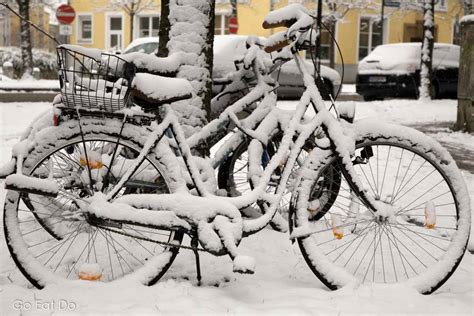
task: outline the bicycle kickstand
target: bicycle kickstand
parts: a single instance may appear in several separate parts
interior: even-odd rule
[[[201,285],[201,281],[202,277],[201,276],[200,261],[198,249],[198,239],[197,235],[196,235],[192,237],[191,242],[191,246],[193,247],[193,251],[195,256],[196,264],[196,270],[198,285],[199,286]]]

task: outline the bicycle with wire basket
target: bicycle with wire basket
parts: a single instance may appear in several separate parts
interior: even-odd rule
[[[129,110],[114,112],[83,110],[74,103],[60,125],[42,130],[30,145],[26,144],[16,160],[18,174],[9,176],[5,183],[11,186],[5,199],[4,226],[10,253],[23,274],[37,287],[78,277],[93,264],[99,278],[105,281],[132,279],[150,285],[157,281],[167,270],[182,247],[195,251],[199,280],[200,276],[199,249],[215,255],[230,255],[234,272],[253,273],[255,264],[252,258],[241,254],[238,245],[243,237],[259,232],[271,222],[287,189],[292,189],[292,202],[289,213],[291,239],[297,241],[308,265],[318,278],[332,290],[353,283],[406,283],[423,293],[432,293],[449,278],[459,264],[466,247],[470,226],[470,206],[468,194],[461,175],[449,153],[433,140],[423,134],[405,127],[363,120],[352,124],[331,114],[326,107],[298,52],[314,20],[301,5],[292,5],[271,13],[265,18],[264,27],[286,26],[288,30],[277,33],[266,41],[266,51],[273,51],[289,45],[293,57],[304,79],[306,89],[294,113],[285,115],[275,108],[274,87],[259,57],[261,50],[256,44],[250,47],[246,57],[253,67],[257,82],[256,87],[204,128],[203,137],[186,139],[172,107],[165,102],[187,98],[193,91],[186,81],[137,73],[131,77],[110,75],[112,84],[92,81],[96,88],[89,92],[115,97],[131,95],[148,109],[157,109],[152,115],[132,114]],[[252,190],[242,195],[228,197],[215,190],[214,172],[209,161],[192,156],[191,148],[214,131],[224,121],[233,123],[238,130],[229,138],[249,137],[247,177],[252,183]],[[259,94],[264,98],[247,118],[239,120],[235,113]],[[254,203],[263,205],[264,212],[257,217],[243,217],[242,212]],[[283,130],[281,141],[270,158],[265,153],[272,138],[279,130]],[[239,142],[224,142],[216,157],[228,155]],[[70,78],[80,95],[88,95],[83,81]],[[184,233],[192,238],[190,247],[182,245]],[[311,106],[316,114],[305,119],[305,112]],[[271,181],[277,182],[275,191],[266,192]],[[149,90],[149,82],[165,84],[166,90],[155,84]],[[97,71],[85,71],[88,80]],[[97,72],[109,75],[109,69]]]

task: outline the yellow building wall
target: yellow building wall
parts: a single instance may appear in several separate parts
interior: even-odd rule
[[[366,9],[362,10],[351,10],[337,23],[336,32],[336,37],[343,54],[345,64],[357,64],[358,53],[359,21],[361,16],[380,16],[380,9],[375,10]],[[415,11],[399,10],[385,7],[386,26],[384,43],[396,43],[404,41],[405,24],[414,24],[418,21],[422,21],[423,15],[421,11]],[[446,43],[452,43],[454,18],[458,15],[462,15],[462,8],[457,0],[448,0],[448,6],[446,11],[437,10],[435,13],[435,24],[437,28],[437,42]],[[341,63],[340,57],[336,53],[336,63]]]
[[[356,62],[357,55],[356,50],[358,43],[358,31],[359,13],[356,11],[349,11],[342,20],[338,21],[336,28],[336,38],[341,50],[344,59],[344,63],[348,64],[352,64]],[[336,53],[336,63],[341,63],[341,59],[338,53]]]
[[[380,16],[380,7],[376,5],[374,9],[351,9],[336,25],[336,37],[342,51],[345,64],[357,65],[358,59],[359,21],[361,16]],[[87,47],[106,48],[106,13],[111,11],[109,2],[105,0],[88,1],[84,0],[72,0],[71,4],[78,14],[85,13],[93,13],[93,40],[91,44],[77,42],[77,18],[73,25],[73,34],[70,41]],[[270,10],[270,0],[248,0],[247,2],[238,4],[238,15],[239,27],[238,34],[249,35],[268,36],[280,30],[263,30],[262,25],[263,19]],[[385,7],[386,31],[385,43],[403,42],[403,36],[406,24],[414,24],[422,19],[421,11],[401,10]],[[435,23],[437,27],[437,42],[451,43],[453,32],[453,20],[456,15],[462,16],[462,9],[457,0],[448,0],[448,11],[435,11]],[[129,32],[130,21],[129,17],[124,11],[114,10],[123,14],[123,46],[126,47],[131,40]],[[230,14],[231,10],[230,4],[216,4],[216,11],[221,13]],[[282,0],[274,3],[274,10],[288,5],[288,0]],[[151,11],[157,14],[160,10],[160,0],[156,0],[156,8]],[[306,5],[310,10],[315,8],[315,3],[309,0]],[[341,60],[336,52],[336,63],[340,64]],[[328,8],[324,7],[323,14],[327,13]]]
[[[49,32],[49,14],[44,11],[44,5],[32,5],[30,9],[30,19],[33,23],[37,25],[43,29],[47,32]],[[33,48],[46,49],[50,48],[50,39],[35,29],[34,28],[30,28],[31,39]],[[10,27],[11,37],[11,46],[20,46],[21,41],[20,34],[20,19],[12,14],[11,17]]]
[[[107,47],[107,16],[114,14],[122,14],[123,46],[124,49],[131,41],[130,32],[130,16],[125,11],[118,7],[112,7],[108,1],[104,0],[96,0],[92,1],[82,0],[73,0],[69,2],[76,12],[76,18],[72,25],[73,25],[73,34],[70,38],[70,43],[78,44],[87,47],[91,47],[103,49]],[[80,42],[77,37],[78,27],[78,20],[77,15],[81,14],[92,14],[93,18],[92,19],[92,43]],[[154,6],[146,9],[139,14],[153,13],[154,14],[159,14],[161,0],[156,0]]]

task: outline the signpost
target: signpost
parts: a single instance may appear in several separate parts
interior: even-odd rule
[[[228,28],[229,26],[229,32],[232,34],[237,34],[238,30],[238,21],[237,17],[233,16],[229,18],[229,23]]]
[[[66,4],[62,4],[57,8],[56,13],[56,17],[58,21],[62,24],[70,25],[74,20],[75,18],[75,11],[72,6]]]
[[[388,7],[392,7],[399,8],[401,5],[400,0],[385,0],[384,5],[384,6]]]
[[[72,26],[70,25],[60,24],[59,27],[59,34],[61,35],[68,36],[72,35]]]
[[[60,23],[59,28],[59,34],[64,37],[64,43],[68,43],[68,36],[72,35],[72,26],[70,25],[74,20],[76,15],[75,11],[73,7],[67,4],[62,4],[57,8],[56,13],[56,17],[59,23]]]

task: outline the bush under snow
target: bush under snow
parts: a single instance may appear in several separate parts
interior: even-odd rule
[[[33,49],[33,67],[38,67],[41,72],[41,77],[44,79],[53,79],[57,78],[57,58],[56,54],[46,51],[38,49]],[[16,78],[21,78],[23,71],[24,64],[22,60],[20,48],[16,47],[0,47],[0,66],[7,62],[12,62],[14,70],[14,74]]]

